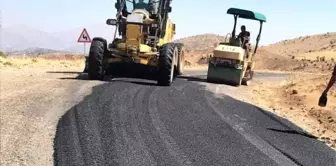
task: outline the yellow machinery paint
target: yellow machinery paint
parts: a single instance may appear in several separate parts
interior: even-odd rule
[[[108,59],[108,63],[131,62],[131,60],[127,57],[131,57],[134,59],[133,63],[139,63],[145,65],[157,66],[157,58],[154,57],[158,54],[158,50],[154,47],[151,47],[147,45],[141,43],[144,43],[144,34],[142,30],[142,26],[140,25],[134,24],[131,24],[127,25],[127,35],[126,33],[127,38],[126,38],[125,42],[121,42],[116,45],[116,50],[113,51],[118,55],[122,55],[127,56],[126,58],[124,57],[109,57]],[[170,18],[167,21],[167,25],[165,29],[166,32],[164,37],[159,39],[157,46],[161,46],[172,41],[175,34],[175,25]]]
[[[218,45],[213,52],[213,56],[215,57],[231,59],[242,61],[243,61],[245,52],[245,50],[240,47],[236,47],[227,45]]]
[[[118,31],[121,38],[116,37],[108,46],[106,40],[101,38],[96,38],[91,45],[92,50],[91,59],[91,64],[89,54],[88,73],[90,78],[95,79],[101,79],[105,74],[116,75],[115,71],[120,70],[131,73],[139,71],[136,69],[120,69],[126,66],[141,66],[142,69],[147,67],[156,72],[158,84],[165,85],[170,85],[176,75],[182,75],[184,64],[184,45],[181,43],[173,43],[172,41],[175,34],[175,25],[169,17],[168,15],[172,9],[170,5],[171,0],[165,0],[151,1],[145,0],[141,2],[137,0],[132,1],[128,0],[117,0],[115,5],[117,10],[118,10],[117,19],[108,19],[106,24],[116,26],[115,35]]]

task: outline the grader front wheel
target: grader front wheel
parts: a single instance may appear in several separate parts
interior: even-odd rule
[[[83,73],[87,73],[88,71],[88,58],[89,57],[85,56],[85,66],[83,72]]]
[[[174,43],[168,43],[161,46],[159,53],[158,72],[158,80],[157,78],[158,85],[165,86],[170,86],[173,81],[174,75],[174,65],[176,56],[178,52],[177,48]]]
[[[88,76],[90,80],[103,80],[104,78],[105,72],[103,66],[103,60],[107,45],[107,41],[105,39],[96,37],[98,38],[94,38],[91,44],[88,60]]]

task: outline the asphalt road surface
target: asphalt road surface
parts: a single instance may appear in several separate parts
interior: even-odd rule
[[[95,166],[112,165],[121,166],[145,166],[158,165],[177,166],[182,165],[209,166],[239,166],[247,165],[254,166],[296,165],[313,166],[334,166],[336,162],[336,153],[328,147],[289,122],[252,105],[234,99],[228,96],[218,97],[206,90],[203,85],[183,79],[178,78],[171,87],[158,87],[154,82],[136,79],[119,79],[110,81],[102,85],[93,88],[93,92],[77,105],[68,111],[59,121],[54,142],[55,152],[54,157],[55,165],[82,165]]]

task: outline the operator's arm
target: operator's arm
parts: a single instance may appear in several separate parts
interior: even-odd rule
[[[237,38],[241,38],[242,36],[242,32],[240,32],[237,37]]]
[[[245,36],[248,41],[250,40],[250,32],[246,31],[246,36]]]
[[[250,32],[248,31],[246,31],[246,36],[250,37]]]
[[[144,24],[150,24],[155,23],[155,19],[147,18],[144,20]]]
[[[327,86],[324,92],[325,93],[327,93],[336,81],[336,63],[334,69],[334,70],[332,74],[332,77],[331,77]]]

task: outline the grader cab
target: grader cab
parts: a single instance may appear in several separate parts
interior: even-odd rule
[[[88,73],[89,79],[95,80],[99,80],[103,79],[105,75],[110,75],[113,77],[131,77],[151,79],[156,80],[159,85],[167,86],[171,85],[175,76],[183,74],[184,64],[184,45],[180,43],[173,43],[172,40],[175,33],[175,24],[169,18],[169,14],[172,10],[171,3],[172,0],[117,0],[115,7],[117,10],[116,19],[107,19],[106,23],[116,27],[112,43],[108,44],[106,39],[99,37],[94,37],[91,45],[86,67]],[[116,35],[119,34],[119,39]]]
[[[248,81],[252,80],[254,72],[254,61],[253,59],[257,51],[258,46],[260,39],[262,28],[263,23],[266,22],[266,17],[262,14],[255,12],[247,10],[235,8],[229,8],[226,13],[234,16],[234,25],[233,30],[230,36],[229,42],[225,42],[221,43],[217,46],[213,52],[213,56],[209,60],[207,78],[207,82],[216,82],[232,84],[239,87],[242,83],[246,85],[248,84]],[[244,38],[242,42],[242,40],[236,34],[236,27],[238,18],[242,18],[247,19],[256,20],[260,22],[260,26],[259,33],[257,37],[255,47],[253,51],[250,46],[250,43],[246,43]]]

